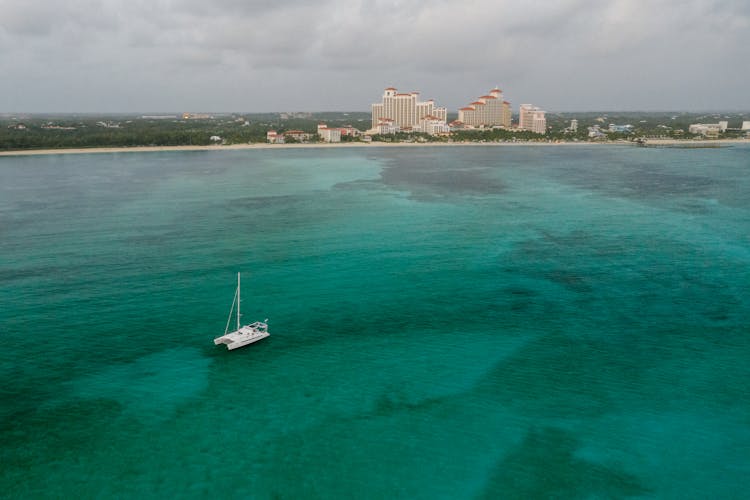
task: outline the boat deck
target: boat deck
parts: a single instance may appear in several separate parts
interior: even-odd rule
[[[223,344],[227,345],[227,349],[230,350],[253,343],[269,336],[270,334],[264,329],[258,328],[251,325],[246,325],[235,331],[216,338],[214,340],[215,345]]]

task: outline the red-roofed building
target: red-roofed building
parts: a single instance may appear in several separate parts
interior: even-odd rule
[[[499,88],[495,88],[469,105],[458,110],[458,121],[462,122],[465,127],[493,127],[498,126],[510,128],[511,124],[511,114],[510,103],[502,100],[502,92]]]
[[[377,131],[383,128],[383,119],[389,119],[402,131],[412,128],[418,128],[421,120],[429,115],[445,121],[447,116],[447,108],[435,106],[434,100],[419,101],[419,92],[415,91],[410,93],[399,93],[394,87],[387,87],[384,92],[381,103],[372,104],[372,127],[373,133],[381,133]]]
[[[472,127],[467,127],[464,123],[459,120],[453,120],[453,121],[449,123],[449,126],[451,131],[458,130],[464,130]]]
[[[317,132],[321,139],[325,142],[332,143],[337,142],[341,142],[341,132],[339,128],[330,128],[324,123],[320,123],[317,127]]]
[[[440,135],[450,133],[450,127],[446,124],[445,120],[435,116],[427,115],[420,120],[419,125],[415,127],[415,131],[426,133],[430,135]]]
[[[283,144],[284,142],[284,138],[282,134],[278,134],[277,131],[273,130],[269,130],[267,133],[267,142],[273,144]]]
[[[342,137],[357,137],[362,134],[359,130],[350,125],[343,127],[333,128],[329,127],[324,123],[320,123],[317,128],[318,134],[324,142],[340,142]]]
[[[385,118],[381,118],[376,126],[371,129],[373,134],[383,135],[394,134],[401,131],[401,128],[397,125],[393,119]]]

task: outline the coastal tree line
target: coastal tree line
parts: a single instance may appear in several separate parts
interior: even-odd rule
[[[208,145],[212,143],[211,137],[219,137],[224,144],[265,143],[268,129],[285,130],[301,130],[314,134],[320,121],[325,121],[332,126],[342,126],[351,124],[363,130],[369,127],[369,113],[324,113],[309,116],[284,118],[278,112],[248,116],[236,115],[219,116],[203,119],[151,119],[125,115],[89,116],[82,117],[34,115],[0,118],[0,150],[154,146]]]
[[[0,117],[0,150],[113,147],[205,145],[212,144],[211,137],[218,137],[225,144],[261,143],[266,141],[266,132],[271,129],[279,131],[300,130],[314,134],[321,120],[332,127],[351,125],[363,131],[370,127],[370,114],[362,112],[342,113],[302,113],[226,114],[203,119],[182,119],[176,116],[164,120],[132,115],[83,116],[37,115]],[[459,130],[446,137],[437,137],[419,133],[372,136],[374,142],[432,142],[448,140],[482,142],[551,140],[574,141],[588,141],[588,126],[598,125],[604,130],[612,123],[634,125],[632,133],[607,133],[605,140],[632,139],[636,137],[692,138],[687,130],[690,123],[711,122],[725,119],[737,125],[743,120],[750,120],[750,113],[716,114],[681,113],[613,113],[587,112],[583,113],[548,113],[548,134],[540,135],[525,131],[495,130]],[[579,126],[576,132],[566,131],[572,118],[577,118]],[[721,137],[742,137],[744,132],[729,130]]]

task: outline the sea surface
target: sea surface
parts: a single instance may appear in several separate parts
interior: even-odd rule
[[[192,498],[325,499],[747,498],[750,473],[750,146],[715,149],[639,148],[622,146],[383,148],[96,154],[0,158],[0,496],[11,498]],[[268,318],[270,338],[231,353],[211,340],[224,332],[238,273],[243,272],[242,307],[245,323]]]

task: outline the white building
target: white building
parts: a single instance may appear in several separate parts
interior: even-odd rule
[[[533,117],[532,122],[531,131],[538,134],[546,134],[547,130],[546,120],[545,113],[542,111],[535,113]]]
[[[350,125],[346,125],[346,126],[340,128],[341,134],[342,137],[346,136],[357,137],[361,136],[362,132],[354,127]]]
[[[342,132],[340,128],[329,128],[325,123],[319,123],[317,129],[318,134],[324,142],[334,143],[341,142]]]
[[[606,137],[606,134],[601,131],[600,125],[597,124],[592,126],[588,127],[588,137],[592,139],[601,139]]]
[[[634,129],[633,125],[628,124],[624,125],[619,125],[612,123],[610,123],[608,127],[608,131],[612,133],[631,133]]]
[[[446,120],[433,116],[426,116],[420,120],[418,127],[415,130],[426,133],[430,135],[435,135],[446,134],[450,132],[451,128],[445,121]]]
[[[741,130],[745,131],[746,130],[750,130],[750,121],[743,121],[742,123]]]
[[[727,123],[725,122],[722,123],[710,124],[691,124],[688,129],[689,133],[694,134],[700,135],[704,137],[711,138],[718,138],[720,132],[726,130],[726,126],[722,131],[722,126]]]
[[[291,130],[283,132],[284,142],[288,142],[289,139],[291,139],[298,142],[305,143],[309,141],[312,138],[313,134],[309,133],[299,130]]]
[[[383,119],[391,120],[401,130],[406,131],[418,126],[421,119],[429,116],[433,116],[445,121],[447,117],[447,108],[435,106],[434,100],[420,101],[418,92],[404,93],[398,93],[396,88],[390,87],[385,89],[381,103],[372,104],[372,128],[374,129],[380,126]]]
[[[522,104],[519,108],[519,129],[526,130],[539,134],[546,134],[546,113],[539,108],[530,104]]]
[[[501,126],[509,129],[511,125],[511,115],[510,104],[508,101],[504,101],[502,91],[497,87],[485,95],[480,97],[469,105],[458,110],[458,120],[464,124],[471,127],[486,127]]]
[[[395,120],[388,118],[381,118],[376,126],[373,127],[370,132],[377,135],[384,135],[393,134],[397,133],[401,131],[400,127],[395,123]]]
[[[576,119],[572,119],[570,123],[569,130],[572,132],[577,132],[578,128],[578,120]]]
[[[281,134],[277,133],[277,131],[273,130],[269,130],[267,133],[267,142],[273,144],[283,144],[284,142],[284,136]]]

